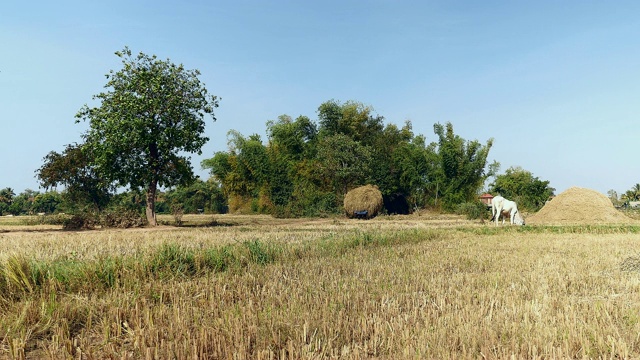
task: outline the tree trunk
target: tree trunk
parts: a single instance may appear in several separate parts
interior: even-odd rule
[[[148,222],[148,226],[157,226],[156,216],[155,211],[155,205],[157,185],[157,181],[153,180],[150,185],[149,183],[149,188],[147,189],[146,200],[146,215]]]

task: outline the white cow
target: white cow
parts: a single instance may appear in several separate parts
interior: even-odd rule
[[[492,199],[492,215],[497,227],[500,216],[502,216],[502,223],[504,224],[505,219],[506,215],[510,217],[510,223],[518,225],[525,225],[525,221],[521,216],[517,208],[517,204],[513,201],[508,200],[498,195]]]

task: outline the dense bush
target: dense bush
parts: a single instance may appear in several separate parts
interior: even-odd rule
[[[86,230],[93,229],[99,226],[105,228],[124,228],[141,227],[147,224],[145,217],[143,217],[140,211],[129,209],[122,209],[114,208],[98,213],[90,211],[80,212],[71,216],[62,217],[63,230]]]
[[[141,227],[146,225],[147,221],[145,217],[143,217],[140,211],[131,209],[119,209],[117,208],[104,211],[100,216],[100,224],[102,227],[115,228],[124,228]]]
[[[72,215],[70,218],[66,218],[63,222],[63,230],[86,230],[93,229],[99,224],[99,220],[95,214],[91,213],[80,213]]]
[[[458,205],[456,209],[456,214],[461,215],[465,215],[468,220],[478,219],[482,219],[486,218],[488,213],[486,204],[479,202],[466,202]]]

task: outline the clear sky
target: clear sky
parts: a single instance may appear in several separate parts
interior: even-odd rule
[[[113,53],[127,45],[134,53],[142,52],[198,69],[209,92],[222,98],[215,123],[209,120],[206,131],[211,140],[192,160],[197,173],[208,178],[199,161],[227,148],[226,133],[233,128],[246,136],[256,133],[265,138],[265,123],[283,114],[316,118],[318,105],[328,100],[355,100],[371,106],[391,124],[412,120],[414,132],[434,141],[433,123],[452,122],[455,133],[468,140],[495,140],[489,158],[501,163],[501,172],[518,165],[556,188],[557,194],[574,185],[606,193],[610,188],[622,193],[640,181],[640,1],[396,1],[392,0],[292,1],[59,1],[6,1],[0,8],[0,188],[11,187],[18,193],[28,188],[39,190],[34,174],[49,151],[62,151],[65,144],[78,142],[87,125],[75,123],[74,115],[85,104],[92,104],[92,96],[102,91],[109,70],[119,70],[121,63]]]

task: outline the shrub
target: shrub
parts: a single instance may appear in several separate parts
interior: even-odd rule
[[[479,202],[469,202],[463,203],[458,205],[456,209],[456,214],[461,215],[465,215],[469,221],[470,220],[484,218],[487,212],[486,206],[484,203],[477,201]]]
[[[70,216],[65,214],[54,214],[52,215],[47,215],[43,216],[41,220],[42,224],[53,225],[64,225],[65,221],[70,218]]]
[[[107,210],[101,214],[100,223],[103,227],[112,228],[124,228],[141,227],[147,224],[146,218],[142,216],[140,212],[136,210],[119,208]]]
[[[98,221],[93,213],[80,213],[71,216],[70,218],[66,218],[63,222],[63,230],[83,230],[94,229],[98,223]]]
[[[177,226],[182,226],[183,224],[182,218],[183,218],[184,213],[184,209],[182,205],[180,204],[172,204],[171,207],[171,212],[174,218],[175,224]]]

